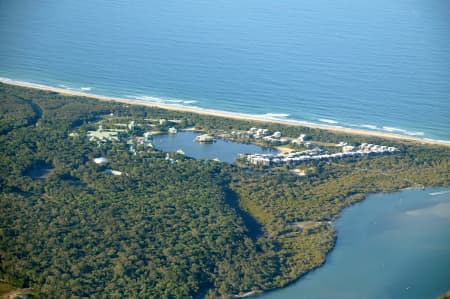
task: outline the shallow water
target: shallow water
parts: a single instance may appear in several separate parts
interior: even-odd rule
[[[364,201],[344,210],[341,217],[335,224],[338,236],[336,246],[329,255],[324,266],[308,274],[287,288],[274,291],[257,298],[264,299],[292,299],[296,298],[321,299],[329,298],[340,299],[378,298],[433,299],[447,291],[450,287],[450,187],[423,190],[407,190],[396,193],[371,195]]]

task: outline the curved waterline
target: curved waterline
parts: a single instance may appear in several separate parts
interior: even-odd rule
[[[416,136],[397,134],[399,133],[385,132],[376,130],[356,129],[352,126],[347,127],[328,124],[320,124],[308,121],[292,119],[287,118],[287,114],[276,114],[272,113],[260,114],[254,114],[225,111],[199,107],[191,105],[187,105],[182,102],[169,101],[155,97],[151,97],[157,101],[149,101],[148,98],[125,98],[89,93],[72,88],[62,88],[36,83],[28,82],[2,77],[0,77],[0,82],[6,84],[35,89],[56,92],[67,95],[89,97],[105,101],[113,101],[120,102],[132,105],[142,105],[149,106],[171,110],[175,110],[222,117],[262,122],[271,122],[289,125],[308,127],[334,131],[343,133],[352,134],[373,136],[390,139],[396,139],[413,141],[423,143],[436,144],[450,146],[450,140],[439,140],[428,138],[420,138]],[[407,132],[409,131],[401,130]]]

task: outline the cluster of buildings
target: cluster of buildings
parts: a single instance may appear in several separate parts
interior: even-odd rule
[[[135,121],[130,121],[128,124],[124,123],[113,124],[117,127],[120,127],[120,129],[106,129],[100,124],[98,129],[94,131],[88,131],[87,136],[90,141],[97,142],[103,142],[120,141],[120,134],[122,133],[126,134],[135,131],[139,125]],[[127,143],[131,144],[135,143],[141,145],[152,146],[152,132],[145,132],[142,137],[133,138],[133,140],[129,139]],[[168,134],[177,134],[177,128],[175,127],[168,127]],[[168,122],[167,120],[163,119],[159,119],[159,124],[164,124]],[[71,133],[70,136],[75,137],[79,135],[76,133]],[[170,122],[175,122],[178,120],[170,120]]]
[[[99,125],[99,126],[98,130],[94,131],[89,131],[87,132],[87,136],[91,142],[92,141],[104,142],[109,141],[119,141],[119,134],[120,130],[110,130],[104,129],[102,125]]]
[[[243,138],[258,139],[262,140],[268,143],[277,144],[285,144],[289,143],[289,139],[283,138],[281,132],[277,131],[272,133],[271,131],[267,129],[251,127],[248,131],[244,132],[232,131],[231,133],[233,137]]]
[[[246,159],[249,164],[254,165],[268,166],[275,165],[296,165],[304,162],[335,159],[339,159],[347,157],[356,157],[373,154],[391,154],[397,152],[397,148],[364,143],[357,147],[353,146],[343,146],[342,152],[330,154],[324,153],[322,149],[316,148],[309,150],[284,154],[255,154],[247,155]]]
[[[297,138],[293,139],[287,138],[282,137],[282,133],[278,131],[272,132],[267,129],[251,127],[248,131],[232,131],[231,134],[234,138],[238,138],[255,139],[262,140],[270,144],[275,145],[284,145],[290,143],[296,145],[301,145],[307,147],[311,147],[312,143],[307,141],[311,139],[306,134],[302,134]]]
[[[145,132],[142,137],[137,137],[135,138],[135,142],[134,141],[133,139],[129,139],[127,143],[127,144],[132,145],[136,143],[136,145],[142,145],[146,146],[153,147],[152,140],[153,140],[151,132]]]
[[[117,123],[112,125],[119,128],[115,129],[106,129],[100,124],[98,129],[94,131],[88,131],[87,136],[90,141],[102,142],[115,141],[120,141],[120,133],[126,133],[135,131],[138,127],[138,124],[133,120],[128,123]],[[180,123],[180,120],[152,119],[146,119],[147,121],[160,123],[158,125],[164,125],[170,123]],[[173,126],[168,128],[168,134],[177,134],[177,128]],[[144,140],[139,140],[139,142],[149,142],[144,133]],[[158,124],[147,124],[147,126],[156,127]],[[75,134],[77,133],[71,133],[70,137],[76,137]]]
[[[125,129],[106,129],[101,125],[99,125],[98,129],[94,131],[88,131],[87,133],[87,137],[88,137],[90,141],[103,142],[119,141],[120,140],[119,133],[125,133],[128,131],[133,131],[136,129],[137,125],[135,121],[130,121],[130,123],[126,124],[113,124],[117,127],[122,127]]]
[[[388,153],[394,153],[398,151],[398,149],[394,147],[391,147],[373,144],[362,143],[361,145],[357,147],[348,145],[343,146],[342,148],[342,152],[345,153],[354,153],[367,154]]]
[[[312,139],[310,137],[304,134],[301,134],[298,138],[291,140],[291,144],[297,145],[300,146],[304,146],[308,148],[310,148],[312,145],[312,143],[308,141],[308,140]]]
[[[171,123],[175,123],[177,124],[181,123],[181,120],[177,119],[169,119],[169,120],[164,118],[154,119],[146,118],[144,120],[150,123],[152,123],[153,126],[158,126],[156,125],[163,126],[167,125]]]

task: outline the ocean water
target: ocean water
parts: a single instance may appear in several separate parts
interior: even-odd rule
[[[450,2],[446,0],[313,0],[243,0],[239,1],[223,0],[210,1],[204,0],[179,1],[173,0],[128,1],[110,0],[73,1],[67,0],[0,0],[0,77],[15,79],[104,95],[133,98],[253,114],[275,118],[287,118],[331,125],[383,131],[433,139],[450,140]]]
[[[335,248],[330,253],[324,266],[308,274],[288,287],[262,295],[257,299],[295,299],[299,298],[318,299],[380,299],[435,299],[446,292],[450,287],[450,188],[436,188],[423,190],[408,190],[396,193],[371,195],[364,201],[344,210],[340,218],[335,224],[338,238]]]

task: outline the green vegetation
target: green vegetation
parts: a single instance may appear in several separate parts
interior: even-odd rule
[[[410,144],[370,137],[333,134],[322,130],[267,124],[268,129],[282,131],[284,136],[296,137],[303,132],[319,142],[367,142],[397,146],[401,154],[341,160],[333,163],[319,162],[302,165],[308,171],[306,176],[298,176],[286,168],[273,169],[256,172],[223,163],[190,159],[173,153],[168,161],[164,153],[142,146],[130,153],[125,132],[119,142],[96,143],[88,140],[85,131],[96,129],[99,123],[111,126],[111,116],[122,122],[150,123],[148,119],[177,119],[176,128],[195,127],[210,132],[245,130],[256,124],[251,122],[88,99],[0,84],[0,279],[20,288],[32,287],[44,298],[77,298],[88,297],[111,298],[162,298],[227,297],[251,291],[259,291],[283,286],[323,263],[327,253],[333,246],[335,233],[329,222],[337,217],[342,208],[364,198],[368,192],[394,191],[406,187],[449,186],[450,148]],[[51,169],[45,179],[30,176],[38,167]],[[96,165],[92,158],[104,156],[110,160],[109,165]],[[123,172],[119,177],[104,172],[109,168]],[[156,130],[166,130],[169,124],[160,124],[152,127]],[[139,135],[143,133],[142,127],[132,134]]]

